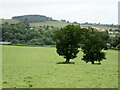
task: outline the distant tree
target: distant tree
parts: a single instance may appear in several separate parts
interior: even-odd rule
[[[19,44],[23,45],[22,44],[28,45],[32,44],[30,45],[54,45],[54,43],[51,37],[52,33],[53,32],[55,28],[49,28],[49,26],[44,26],[47,27],[47,30],[43,29],[42,30],[38,30],[30,29],[29,26],[29,22],[28,25],[24,22],[21,22],[17,24],[10,24],[6,23],[1,25],[0,28],[0,41],[12,42],[12,44]]]
[[[80,47],[79,42],[80,42],[79,38],[80,40],[80,28],[81,30],[80,25],[68,25],[65,27],[55,31],[53,35],[53,40],[55,41],[56,45],[57,53],[61,56],[62,56],[66,59],[66,63],[69,63],[70,59],[73,59],[77,57],[77,53],[79,52],[78,48]]]
[[[114,39],[113,44],[114,47],[117,47],[118,44],[119,46],[120,42],[120,36],[116,36]]]
[[[13,39],[10,41],[15,44],[18,44],[19,42],[19,40]]]
[[[66,22],[66,20],[62,19],[61,20],[62,22]]]
[[[74,24],[78,24],[75,20],[73,23]]]
[[[120,44],[118,44],[117,47],[120,51]]]
[[[102,49],[107,50],[107,46],[108,34],[101,32],[95,31],[91,28],[87,28],[89,29],[86,29],[86,33],[84,33],[84,38],[82,44],[82,49],[84,53],[84,55],[82,59],[83,60],[87,63],[90,62],[93,64],[94,64],[94,61],[98,61],[99,62],[103,59],[107,59],[105,57],[105,53],[101,51],[104,50]]]
[[[27,42],[31,45],[43,45],[44,43],[42,38],[37,38],[39,39],[32,39],[29,41]]]
[[[70,23],[68,20],[67,23]]]
[[[0,25],[0,43],[2,40],[2,25]]]
[[[53,45],[54,43],[51,38],[43,38],[44,44],[45,45]]]
[[[56,28],[54,26],[50,26],[52,28]]]
[[[109,42],[112,47],[113,48],[119,47],[118,46],[120,43],[120,36],[118,35],[117,37],[117,34],[114,38],[112,35],[109,39]]]

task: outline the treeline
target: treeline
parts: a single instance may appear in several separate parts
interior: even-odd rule
[[[15,24],[11,24],[7,23],[3,24],[0,25],[0,41],[7,42],[11,42],[12,44],[21,45],[55,45],[55,43],[52,39],[53,30],[54,31],[55,31],[58,29],[51,26],[50,26],[46,25],[48,26],[43,25],[43,26],[37,29],[35,28],[30,28],[29,23],[21,22],[22,23]],[[120,35],[116,35],[115,37],[109,37],[107,44],[109,48],[118,49],[120,49]],[[104,33],[106,33],[105,31]]]
[[[86,23],[81,23],[81,25],[86,25],[99,26],[103,26],[113,28],[120,28],[120,25],[108,24],[104,24],[96,23],[92,23],[84,22]]]
[[[27,23],[25,23],[11,24],[6,23],[1,25],[2,29],[2,41],[7,42],[11,42],[13,44],[33,45],[54,45],[54,43],[51,38],[52,32],[54,29],[46,28],[48,29],[36,30],[30,29],[29,24]]]
[[[108,46],[109,48],[114,49],[119,49],[120,51],[120,35],[116,35],[115,37],[109,37]]]
[[[0,25],[0,43],[2,40],[2,27]]]
[[[12,17],[12,19],[19,20],[25,22],[32,23],[37,22],[41,22],[52,21],[56,21],[54,20],[50,17],[48,17],[41,15],[24,15],[22,16],[16,16]]]

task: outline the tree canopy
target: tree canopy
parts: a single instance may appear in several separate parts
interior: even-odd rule
[[[54,42],[53,42],[51,37],[52,33],[54,30],[54,29],[51,30],[50,28],[39,30],[30,29],[29,24],[24,22],[23,23],[13,24],[7,24],[9,23],[2,24],[2,28],[1,26],[2,29],[0,30],[2,33],[2,41],[8,42],[12,42],[12,44],[28,45],[54,45]]]
[[[87,32],[84,34],[84,38],[82,43],[82,47],[81,47],[83,51],[84,54],[82,60],[83,60],[87,63],[88,62],[92,62],[93,65],[94,63],[94,61],[99,61],[99,62],[103,59],[107,59],[105,57],[105,53],[101,51],[104,49],[105,51],[107,48],[107,44],[106,44],[109,37],[108,34],[101,32],[95,31],[91,28],[86,29]]]
[[[78,25],[67,25],[67,26],[58,30],[54,32],[53,39],[54,40],[56,44],[57,52],[59,55],[64,57],[65,59],[66,57],[66,63],[69,63],[69,60],[72,59],[76,58],[77,57],[77,53],[79,52],[78,48],[80,47],[79,42],[80,42],[79,38],[80,40],[80,31],[81,27]]]
[[[37,22],[43,22],[50,21],[54,21],[51,17],[47,17],[43,15],[24,15],[22,16],[16,16],[12,17],[12,19],[19,20],[24,22],[25,21],[30,23]]]
[[[102,50],[104,49],[105,51],[107,48],[107,41],[109,37],[107,33],[103,32],[96,31],[91,28],[92,27],[86,28],[81,28],[80,25],[67,25],[67,26],[58,30],[54,32],[53,39],[55,41],[56,45],[57,53],[61,56],[62,56],[66,59],[66,63],[69,63],[69,60],[72,59],[76,58],[77,56],[77,54],[79,51],[80,46],[84,54],[82,60],[83,60],[87,63],[88,62],[92,62],[93,65],[95,60],[99,62],[104,59],[105,59],[105,54]]]

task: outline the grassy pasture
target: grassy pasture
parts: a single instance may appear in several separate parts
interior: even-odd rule
[[[2,46],[2,55],[3,59],[2,68],[2,82],[3,88],[20,88],[18,87],[25,88],[29,87],[36,88],[117,88],[118,86],[118,52],[114,50],[111,50],[105,51],[107,56],[107,59],[101,62],[103,64],[99,65],[93,65],[89,63],[87,64],[81,60],[82,55],[81,51],[78,55],[78,57],[73,60],[71,60],[71,62],[75,62],[75,64],[55,64],[58,62],[64,61],[64,59],[58,55],[56,53],[56,49],[53,47],[30,47],[12,46]]]
[[[45,22],[41,22],[35,23],[30,23],[31,28],[32,27],[36,26],[34,27],[39,27],[45,25],[53,26],[58,27],[63,27],[69,24],[69,23],[58,21],[49,21]],[[115,28],[103,26],[99,26],[85,25],[81,25],[81,27],[85,27],[85,28],[87,27],[91,27],[95,28],[108,30],[111,29],[117,29]]]
[[[57,21],[49,21],[45,22],[41,22],[35,23],[30,23],[31,28],[32,27],[36,26],[34,27],[39,27],[45,25],[53,26],[58,27],[63,27],[69,24],[69,23]]]
[[[19,20],[11,19],[0,19],[0,24],[3,24],[7,22],[12,24],[16,24],[20,22]]]

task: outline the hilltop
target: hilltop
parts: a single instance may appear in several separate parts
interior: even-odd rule
[[[111,29],[117,29],[118,27],[118,25],[110,24],[102,24],[98,23],[100,24],[94,23],[89,23],[87,22],[83,23],[71,22],[64,20],[60,19],[62,20],[56,20],[51,17],[48,17],[44,15],[39,15],[33,14],[35,15],[27,15],[17,16],[13,16],[12,19],[0,19],[0,24],[2,24],[6,22],[10,23],[11,24],[16,24],[20,22],[28,22],[29,23],[31,27],[39,27],[45,25],[47,25],[57,27],[63,27],[69,24],[80,24],[82,28],[83,27],[92,27],[96,29],[101,31],[105,31]]]
[[[56,21],[58,20],[53,20],[52,17],[47,17],[43,15],[25,15],[21,16],[15,16],[11,18],[13,19],[21,21],[24,21],[30,23],[42,22],[51,21]]]

